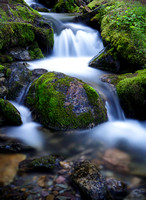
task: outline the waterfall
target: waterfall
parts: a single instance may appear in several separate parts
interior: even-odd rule
[[[43,13],[43,16],[49,21],[50,21],[54,29],[55,33],[54,39],[55,41],[54,47],[52,55],[40,60],[29,62],[30,67],[28,68],[31,70],[38,68],[43,68],[49,71],[54,71],[61,72],[66,74],[80,79],[89,84],[93,87],[103,96],[106,101],[106,105],[108,114],[109,121],[98,126],[93,129],[86,130],[87,133],[92,135],[94,141],[104,140],[109,146],[115,146],[123,140],[134,148],[138,147],[145,150],[145,146],[144,142],[142,142],[146,140],[146,124],[135,120],[131,120],[125,119],[124,115],[119,103],[117,96],[106,83],[103,83],[100,79],[101,75],[107,73],[100,70],[92,68],[88,66],[88,62],[104,48],[103,44],[98,31],[81,24],[76,24],[69,22],[69,19],[72,20],[73,16],[71,16],[60,14]],[[39,143],[42,133],[38,129],[39,125],[33,122],[31,118],[27,121],[27,116],[30,111],[25,107],[21,105],[21,106],[15,103],[14,104],[21,113],[23,120],[23,125],[19,127],[8,128],[6,132],[7,134],[18,138],[21,136],[25,142],[33,146],[40,146],[43,144],[41,142]],[[59,149],[61,153],[64,146],[64,142],[62,142],[62,145]],[[48,142],[48,146],[51,146],[51,140],[46,142]],[[56,146],[57,150],[59,145],[57,142]],[[33,138],[37,138],[35,145],[34,143],[35,139]],[[82,130],[77,133],[81,134]],[[63,18],[63,22],[59,20]],[[55,20],[54,16],[57,17]],[[137,136],[138,133],[140,137]],[[50,133],[48,129],[49,135]]]

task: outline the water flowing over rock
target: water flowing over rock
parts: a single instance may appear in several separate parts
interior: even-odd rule
[[[100,97],[96,91],[91,87],[78,79],[71,77],[61,73],[54,72],[50,72],[43,75],[32,84],[30,88],[26,100],[26,104],[31,108],[34,119],[40,122],[44,125],[49,128],[65,130],[70,129],[76,129],[87,128],[92,127],[103,122],[107,120],[106,110],[102,101]]]

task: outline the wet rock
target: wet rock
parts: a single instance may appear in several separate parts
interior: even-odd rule
[[[7,143],[9,144],[1,145],[0,146],[0,153],[26,153],[30,152],[31,154],[35,152],[36,150],[29,146],[19,143]]]
[[[29,51],[27,49],[19,48],[14,48],[12,49],[7,53],[12,56],[14,57],[12,58],[16,58],[14,59],[22,61],[27,61],[31,60],[31,58],[29,54]]]
[[[40,5],[36,4],[31,4],[30,7],[31,7],[39,12],[49,12],[49,10],[48,9],[44,7],[40,7]]]
[[[123,199],[126,200],[146,200],[146,189],[135,189],[133,190],[132,191],[126,198]]]
[[[94,67],[98,69],[106,70],[109,71],[114,72],[118,72],[120,68],[120,62],[116,59],[113,58],[115,57],[108,52],[104,51],[105,52],[100,53],[96,56],[89,62],[89,66]]]
[[[128,154],[117,149],[108,149],[105,153],[103,157],[104,164],[106,167],[111,169],[114,170],[122,172],[129,172],[130,168],[129,169],[130,161],[130,156]]]
[[[36,80],[34,82],[29,89],[28,94],[26,98],[26,105],[31,109],[34,120],[38,121],[44,125],[45,127],[60,130],[65,130],[87,128],[91,128],[98,124],[99,124],[107,120],[107,115],[104,103],[101,98],[95,90],[90,86],[83,82],[78,79],[68,76],[62,73],[51,72],[46,73]]]
[[[121,181],[114,179],[107,179],[106,181],[108,189],[111,195],[114,200],[123,200],[123,199],[128,193],[128,188],[127,184]]]
[[[16,98],[19,94],[22,88],[26,88],[26,90],[30,82],[31,78],[30,79],[31,74],[29,69],[27,68],[27,64],[25,63],[12,63],[14,64],[10,65],[11,74],[10,75],[7,83],[8,87],[8,93],[7,98],[13,100],[17,99]]]
[[[19,163],[26,158],[26,156],[22,154],[16,154],[12,155],[0,154],[0,162],[1,160],[0,165],[0,185],[4,185],[3,186],[7,185],[12,182],[17,172]]]
[[[32,70],[32,74],[31,77],[32,81],[33,81],[38,78],[45,73],[49,72],[48,71],[48,70],[41,68],[40,69],[36,69]]]
[[[71,174],[71,178],[74,184],[76,185],[86,198],[86,199],[99,200],[107,200],[111,199],[108,193],[106,183],[104,179],[100,173],[97,167],[89,162],[90,161],[83,161],[76,165],[75,166]]]

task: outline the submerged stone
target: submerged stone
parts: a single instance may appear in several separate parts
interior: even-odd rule
[[[32,110],[32,114],[35,120],[40,122],[46,127],[60,130],[77,129],[87,128],[92,127],[103,122],[107,120],[107,115],[105,107],[103,102],[97,92],[90,86],[80,80],[66,75],[61,73],[50,72],[43,75],[39,78],[32,84],[30,88],[26,99],[26,103],[28,107]]]

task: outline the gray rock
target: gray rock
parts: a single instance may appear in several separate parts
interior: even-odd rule
[[[27,49],[21,48],[14,48],[10,50],[8,54],[12,56],[17,60],[23,61],[27,61],[31,60],[31,58],[29,54],[29,51]]]

